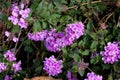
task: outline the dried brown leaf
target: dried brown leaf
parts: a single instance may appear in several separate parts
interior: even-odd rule
[[[47,76],[42,76],[38,77],[35,77],[30,79],[24,78],[24,80],[63,80],[61,79],[55,79],[51,77]]]
[[[116,4],[116,6],[120,8],[120,0],[118,0]]]

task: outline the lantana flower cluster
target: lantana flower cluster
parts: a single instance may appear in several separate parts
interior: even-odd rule
[[[118,61],[119,58],[120,60],[120,54],[119,43],[115,42],[111,43],[112,42],[108,42],[107,44],[108,45],[104,47],[104,50],[106,51],[101,51],[100,53],[102,56],[102,60],[105,62],[103,63],[113,64],[113,63]]]
[[[11,70],[15,72],[13,73],[16,73],[20,71],[21,69],[22,71],[21,65],[21,61],[17,62],[16,63],[16,59],[14,53],[12,51],[8,50],[3,56],[5,57],[3,58],[7,60],[5,63],[3,62],[0,63],[0,73],[1,73],[6,70],[7,70],[8,67],[11,67]],[[10,65],[8,65],[9,63]],[[11,64],[11,63],[12,63],[13,64]]]
[[[49,30],[51,31],[44,30],[40,32],[34,33],[28,33],[28,38],[35,41],[44,41],[45,43],[45,45],[47,49],[48,50],[52,52],[56,52],[61,50],[61,48],[63,48],[65,46],[71,45],[74,41],[84,34],[84,26],[82,22],[75,22],[77,23],[69,24],[68,24],[65,30],[65,32],[56,32],[56,30],[54,29]]]
[[[92,73],[87,73],[87,78],[83,80],[102,80],[102,76],[98,75],[94,74],[96,73],[90,72]]]
[[[7,37],[7,41],[13,40],[11,41],[15,42],[18,42],[18,39],[14,34],[7,31],[5,31],[5,36]]]
[[[13,4],[11,9],[12,13],[11,16],[8,17],[8,21],[9,19],[14,25],[18,25],[22,28],[27,28],[27,24],[28,25],[26,21],[25,20],[28,16],[28,15],[30,12],[30,8],[25,8],[25,6],[26,5],[22,4],[19,6],[21,7],[17,6],[16,2],[15,4]]]
[[[48,75],[49,73],[49,76],[55,76],[62,72],[63,65],[62,64],[62,60],[58,60],[52,55],[51,57],[47,58],[45,58],[44,65],[43,69],[47,72]]]
[[[10,62],[17,60],[16,59],[14,53],[9,50],[4,54],[4,58],[8,59],[6,60]]]

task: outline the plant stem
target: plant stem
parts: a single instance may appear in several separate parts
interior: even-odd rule
[[[89,71],[93,72],[93,70],[88,67],[87,68]]]
[[[16,56],[16,52],[17,50],[16,51],[17,47],[19,41],[15,44],[15,54]],[[23,29],[21,29],[18,35],[18,41],[19,39],[21,34],[22,30]]]
[[[103,2],[100,0],[98,1],[94,1],[90,3],[93,4]],[[83,3],[82,6],[90,4],[89,3],[88,1],[87,3]]]

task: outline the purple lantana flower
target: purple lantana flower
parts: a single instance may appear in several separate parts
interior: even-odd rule
[[[13,4],[12,6],[12,10],[11,8],[12,12],[12,15],[8,17],[8,21],[9,20],[15,25],[19,25],[21,29],[22,28],[27,28],[27,23],[25,19],[27,18],[29,13],[30,13],[30,8],[28,8],[24,9],[24,5],[25,6],[22,2],[22,5],[21,3],[19,8],[17,5],[18,4]]]
[[[113,64],[113,63],[118,61],[119,58],[120,60],[120,51],[118,43],[116,42],[110,43],[112,42],[108,42],[107,44],[108,45],[104,47],[104,51],[101,51],[100,53],[102,56],[102,61],[103,59],[104,63],[107,63],[110,64],[108,63],[112,64]]]
[[[1,62],[0,63],[0,73],[6,70],[6,66],[5,63]]]
[[[96,73],[90,72],[92,73],[87,73],[87,78],[83,80],[102,80],[102,76],[98,75],[94,74]]]
[[[62,64],[62,60],[58,60],[52,55],[51,57],[47,58],[45,58],[44,65],[43,69],[47,72],[47,74],[51,76],[55,76],[62,72],[63,65]]]
[[[4,54],[4,58],[6,58],[9,62],[17,60],[16,59],[14,53],[9,50]]]
[[[15,73],[20,71],[21,69],[22,71],[21,65],[21,61],[20,61],[16,63],[13,63],[12,65],[12,69],[14,72]]]

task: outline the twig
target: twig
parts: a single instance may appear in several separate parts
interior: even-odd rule
[[[24,42],[22,42],[19,47],[16,51],[15,55],[16,54],[17,54],[19,50],[20,50]],[[32,29],[32,28],[27,32],[29,33]],[[24,39],[24,41],[27,37],[27,34]],[[16,47],[17,47],[17,46],[16,45]]]
[[[113,12],[109,15],[108,16],[106,19],[104,23],[106,23],[110,17],[115,13]]]
[[[86,22],[90,19],[88,18],[86,18],[83,23],[86,24],[84,23],[88,23]]]
[[[68,7],[68,9],[74,9],[75,8],[76,10],[77,6],[76,5],[74,6]]]
[[[103,2],[100,0],[98,1],[94,1],[90,3],[92,4]],[[89,2],[85,3],[83,3],[82,6],[89,4]]]
[[[93,72],[92,69],[91,70],[88,66],[87,68],[88,70],[92,72]]]
[[[57,57],[57,59],[60,59],[62,57],[62,53],[60,53]]]
[[[15,44],[15,56],[16,54],[16,49],[19,41]],[[19,39],[21,34],[22,30],[21,29],[18,35],[18,41]]]

